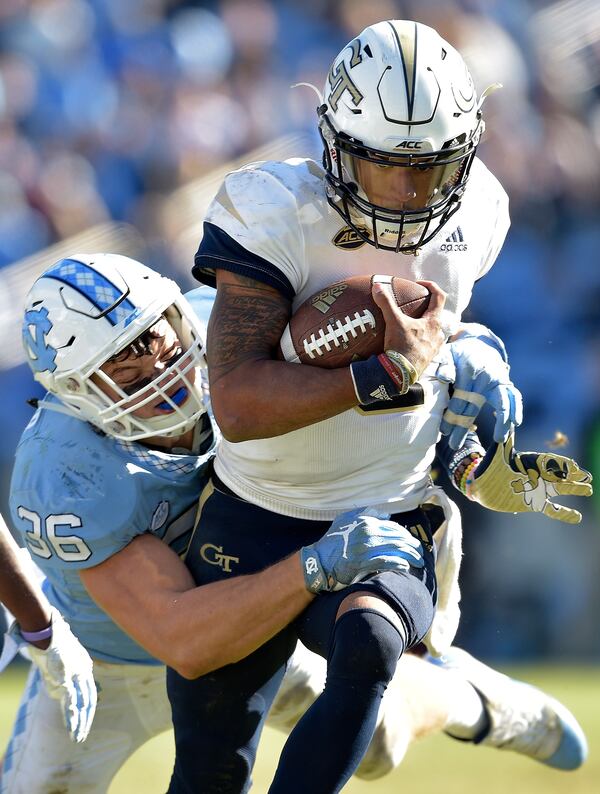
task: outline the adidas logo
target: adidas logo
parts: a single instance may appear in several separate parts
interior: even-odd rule
[[[467,251],[467,245],[464,241],[463,233],[460,225],[451,235],[446,238],[446,242],[440,246],[440,250],[445,252],[454,251]]]
[[[454,242],[456,243],[464,241],[462,230],[460,226],[453,232],[453,234],[446,238],[446,242]]]
[[[313,307],[325,315],[340,295],[342,295],[348,285],[346,283],[343,283],[324,290],[314,297],[311,301]]]
[[[370,393],[370,396],[376,399],[381,400],[385,400],[389,401],[391,399],[384,386],[380,385],[377,389]]]

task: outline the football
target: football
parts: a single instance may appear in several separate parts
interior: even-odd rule
[[[374,281],[390,284],[398,306],[405,314],[416,318],[421,316],[429,305],[430,293],[425,286],[397,276],[373,275],[352,276],[333,284],[313,295],[302,304],[293,315],[285,329],[279,344],[278,358],[294,363],[309,364],[327,368],[344,367],[355,361],[383,352],[385,329],[383,314],[372,297],[372,285]]]

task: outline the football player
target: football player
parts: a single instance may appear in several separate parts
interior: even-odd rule
[[[32,556],[45,575],[48,600],[62,611],[78,639],[94,659],[94,673],[101,696],[96,720],[85,748],[73,747],[58,729],[61,711],[34,670],[30,675],[2,769],[2,792],[35,794],[51,790],[105,792],[120,765],[148,738],[171,726],[163,666],[166,662],[190,678],[243,658],[282,628],[316,597],[314,576],[305,575],[297,547],[283,561],[251,576],[197,588],[178,554],[185,552],[216,442],[205,402],[203,375],[205,369],[203,325],[174,282],[126,257],[99,254],[60,260],[37,280],[28,296],[23,325],[23,343],[36,379],[49,390],[19,442],[9,498],[13,521]],[[379,516],[353,514],[340,517],[301,552],[313,557],[323,576],[320,589],[341,588],[372,571],[422,565],[421,543],[405,529]],[[207,545],[202,552],[211,565],[234,572],[235,549]],[[59,638],[66,642],[67,629],[63,623]]]
[[[503,345],[485,328],[460,326],[475,282],[492,267],[509,226],[507,194],[475,154],[484,129],[482,103],[460,54],[431,28],[397,19],[369,26],[338,54],[328,75],[317,113],[324,152],[322,165],[308,159],[255,163],[227,175],[208,211],[193,273],[218,291],[208,331],[208,358],[213,410],[224,437],[216,456],[215,469],[204,495],[187,561],[197,583],[220,581],[227,575],[201,553],[207,545],[235,551],[237,573],[250,573],[286,554],[289,547],[308,543],[337,512],[363,503],[387,511],[423,541],[424,565],[400,572],[377,574],[347,590],[317,598],[296,622],[242,662],[192,682],[168,672],[168,686],[174,717],[177,757],[170,792],[246,792],[262,721],[296,638],[328,660],[325,690],[296,725],[284,748],[269,794],[318,791],[338,792],[360,763],[372,735],[382,694],[394,675],[399,656],[425,638],[434,652],[447,650],[456,628],[457,520],[449,500],[430,484],[430,472],[440,428],[450,433],[446,463],[456,484],[491,509],[515,511],[539,510],[560,520],[578,520],[577,513],[551,504],[550,497],[560,493],[590,494],[589,475],[566,459],[519,456],[513,449],[511,425],[520,423],[519,397],[509,380],[494,380],[498,414],[494,446],[487,456],[470,427],[485,398],[490,369],[506,367]],[[333,371],[279,361],[272,355],[293,311],[314,293],[348,276],[375,273],[437,283],[445,293],[442,334],[457,341],[436,351],[436,316],[425,322],[404,318],[385,288],[373,287],[386,323],[385,353]],[[526,725],[552,720],[557,730],[549,744],[523,743],[519,749],[553,766],[568,730],[554,710],[544,711],[528,703]],[[502,730],[487,705],[495,698],[471,666],[472,683],[480,692],[478,721],[463,738],[501,742]],[[467,351],[479,360],[466,389],[458,378],[449,403],[450,372]],[[224,737],[212,704],[218,703],[238,730]],[[432,287],[432,300],[439,306],[440,293]]]
[[[188,591],[194,584],[176,555],[185,553],[214,441],[204,407],[201,332],[213,299],[201,288],[184,298],[172,282],[124,256],[70,257],[53,267],[34,284],[25,312],[24,343],[35,378],[49,388],[18,447],[11,491],[11,513],[31,554],[47,575],[46,590],[51,601],[64,607],[75,632],[93,656],[101,695],[94,726],[84,748],[72,746],[57,729],[61,712],[44,687],[28,682],[3,771],[3,792],[39,794],[55,783],[67,794],[106,792],[117,770],[141,743],[172,726],[162,663],[167,661],[189,676],[247,653],[256,618],[237,614],[250,591],[229,589]],[[443,728],[456,735],[486,729],[488,717],[479,697],[465,676],[408,656],[402,659],[381,711],[375,738],[359,772],[364,777],[377,778],[399,763],[412,737]],[[498,673],[493,688],[488,687],[495,728],[484,741],[499,744],[521,750],[535,746],[544,757],[566,755],[563,766],[581,762],[586,744],[571,717],[564,717],[569,732],[544,719],[530,719],[530,704],[523,714],[523,688],[507,682],[499,698]],[[269,719],[272,725],[287,732],[324,687],[325,662],[299,645],[288,666]],[[261,600],[251,603],[260,624],[294,584],[279,579],[275,567],[265,572]],[[234,575],[239,560],[234,548],[206,545],[198,550],[210,564]],[[404,553],[417,565],[418,544],[406,538]],[[220,725],[224,737],[237,730],[224,711]],[[552,701],[533,690],[531,697],[555,714]],[[222,641],[224,655],[207,658],[208,647]],[[458,371],[465,372],[477,362],[466,354]],[[139,403],[157,403],[158,411],[137,411]],[[491,378],[486,384],[493,395],[500,387]],[[293,567],[281,570],[283,577],[294,576]],[[214,621],[206,618],[207,609],[214,610]],[[180,619],[176,602],[187,611]],[[35,752],[36,764],[25,763]],[[318,556],[326,566],[328,554]]]
[[[4,521],[0,515],[0,603],[16,618],[5,637],[0,656],[0,672],[5,667],[19,649],[25,649],[36,666],[33,676],[39,688],[41,677],[50,696],[61,704],[56,706],[62,713],[62,718],[72,741],[78,743],[85,741],[91,726],[96,708],[97,694],[93,676],[93,664],[89,655],[72,633],[60,614],[48,601],[26,570],[23,558]],[[11,754],[9,747],[6,756],[8,761]]]

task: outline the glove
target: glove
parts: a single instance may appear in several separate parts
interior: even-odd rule
[[[489,402],[495,412],[494,441],[499,442],[505,441],[512,426],[520,425],[523,413],[521,392],[510,381],[508,360],[503,341],[484,326],[475,323],[464,326],[467,330],[448,346],[452,356],[455,370],[453,393],[440,425],[441,433],[449,436],[449,445],[455,450],[460,448],[469,429],[485,403]],[[441,374],[442,379],[451,379]]]
[[[360,509],[342,514],[336,518],[324,536],[312,545],[301,548],[300,552],[307,589],[314,593],[341,589],[379,571],[394,570],[407,570],[411,567],[421,568],[424,564],[421,542],[412,536],[407,528],[388,520],[389,514],[379,514],[373,510]]]
[[[515,452],[514,447],[514,434],[510,433],[506,441],[491,447],[481,461],[470,474],[465,488],[467,496],[492,510],[503,512],[541,512],[550,518],[573,524],[579,523],[582,517],[579,511],[552,503],[551,498],[559,495],[592,496],[592,476],[572,459],[555,453],[533,452]]]
[[[40,671],[49,695],[61,702],[64,723],[72,740],[77,743],[85,741],[90,730],[96,709],[97,693],[93,675],[93,662],[86,650],[72,633],[69,626],[56,609],[52,608],[52,636],[48,649],[42,650],[26,642],[21,635],[18,624],[14,622],[8,633],[21,646],[26,645],[27,652]]]

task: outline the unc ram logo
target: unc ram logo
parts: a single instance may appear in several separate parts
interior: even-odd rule
[[[48,317],[48,310],[44,307],[37,310],[26,310],[23,328],[23,341],[33,370],[37,372],[47,371],[52,372],[56,369],[56,360],[57,350],[48,344],[45,337],[54,326]]]
[[[318,565],[315,557],[308,557],[305,562],[306,574],[310,575],[314,574],[318,572]]]

